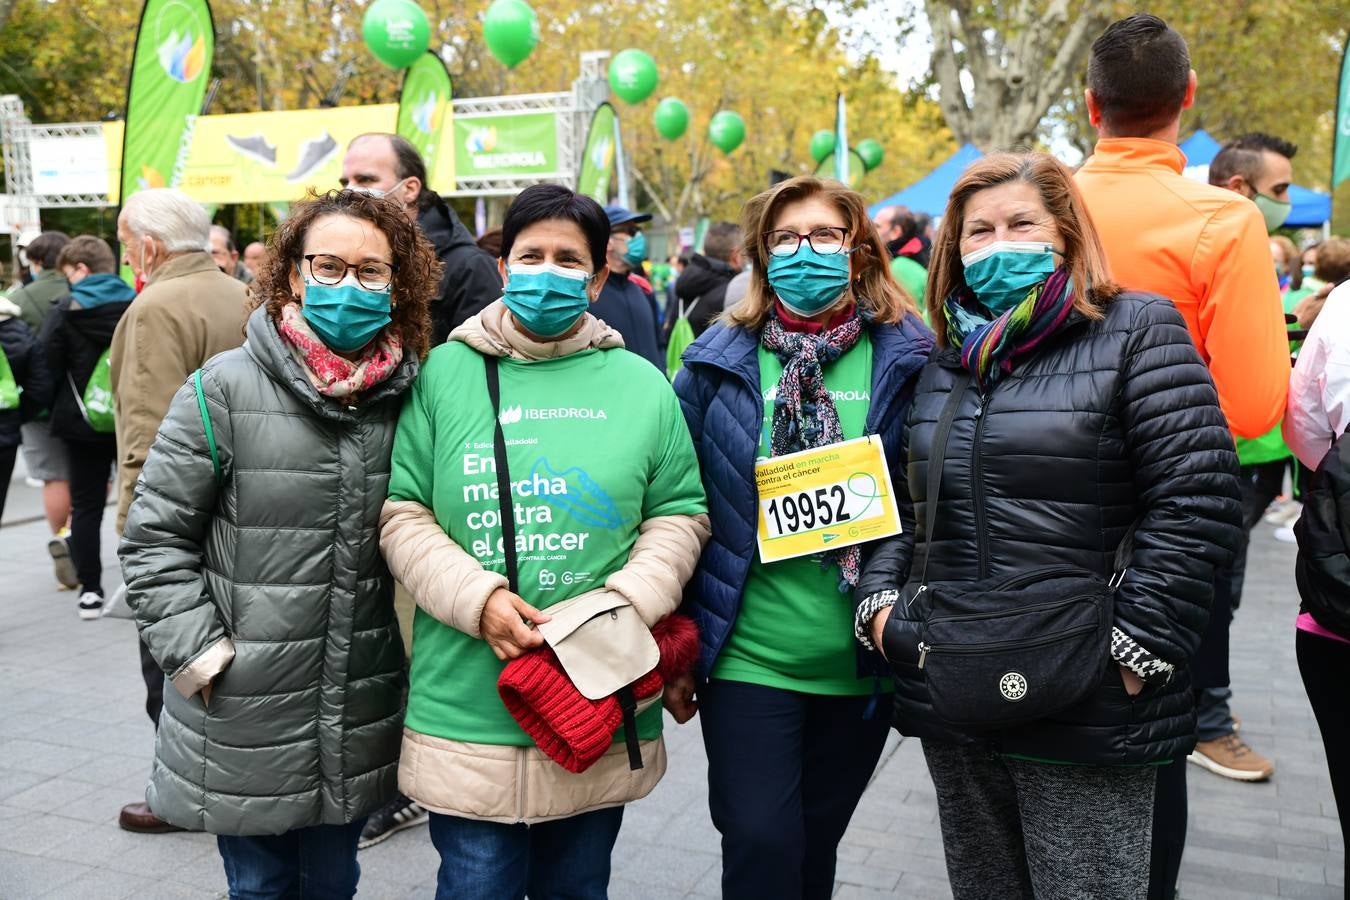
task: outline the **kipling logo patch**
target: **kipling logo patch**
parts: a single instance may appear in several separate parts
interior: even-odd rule
[[[1024,676],[1016,672],[1009,672],[1002,676],[999,683],[999,689],[1004,698],[1012,702],[1019,701],[1026,696],[1028,689],[1028,684]]]

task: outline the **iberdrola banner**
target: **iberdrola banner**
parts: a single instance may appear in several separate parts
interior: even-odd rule
[[[129,83],[122,150],[120,197],[124,199],[139,190],[158,187],[176,187],[181,183],[192,142],[193,132],[209,79],[214,47],[214,27],[207,0],[146,0],[139,24]]]
[[[442,123],[450,106],[452,91],[451,78],[441,58],[435,52],[427,51],[407,71],[400,96],[396,133],[405,138],[419,151],[429,174],[437,171],[437,156],[441,146]],[[443,190],[450,190],[450,185],[435,185]]]
[[[1336,127],[1334,135],[1333,168],[1331,183],[1332,192],[1341,183],[1350,178],[1350,38],[1348,38],[1342,61],[1337,99]]]
[[[603,205],[609,202],[610,186],[615,169],[616,150],[614,137],[615,133],[616,113],[614,107],[606,101],[598,107],[593,115],[584,149],[577,182],[577,192],[590,197]]]

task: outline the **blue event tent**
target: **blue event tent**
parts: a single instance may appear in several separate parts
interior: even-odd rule
[[[903,190],[870,206],[869,214],[874,216],[885,206],[902,206],[937,217],[943,214],[952,187],[961,175],[982,153],[974,145],[966,144],[926,176]],[[1291,185],[1290,195],[1293,206],[1285,225],[1289,227],[1319,227],[1331,217],[1331,196],[1296,185]],[[1198,130],[1179,146],[1187,157],[1188,169],[1201,169],[1187,174],[1204,181],[1208,165],[1222,146],[1204,130]]]
[[[890,206],[904,206],[914,211],[926,213],[934,217],[939,217],[944,213],[950,192],[955,183],[966,169],[983,155],[973,144],[966,144],[926,176],[907,188],[869,207],[869,215],[874,217],[882,208]]]
[[[1290,215],[1284,224],[1288,228],[1309,227],[1320,227],[1331,217],[1331,196],[1296,185],[1290,185],[1290,198],[1293,204]],[[1187,168],[1201,168],[1206,169],[1221,148],[1221,144],[1203,130],[1199,130],[1180,144],[1180,148],[1187,157]]]

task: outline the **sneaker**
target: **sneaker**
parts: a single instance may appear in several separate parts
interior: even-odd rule
[[[93,592],[85,592],[80,598],[78,606],[79,618],[87,620],[97,619],[101,617],[104,605],[104,601],[101,596]]]
[[[1292,525],[1286,525],[1275,530],[1273,534],[1274,538],[1281,542],[1293,544],[1297,542],[1297,538]]]
[[[1190,762],[1197,764],[1220,776],[1241,781],[1265,781],[1274,774],[1274,766],[1272,762],[1254,751],[1234,732],[1218,739],[1199,742],[1188,758]]]
[[[339,145],[326,130],[321,135],[306,141],[302,144],[297,165],[287,176],[287,182],[294,183],[301,181],[329,160],[338,151]]]
[[[391,802],[371,815],[362,831],[357,849],[365,849],[382,842],[399,831],[425,823],[430,819],[427,810],[414,801],[399,793]]]
[[[78,576],[70,552],[68,540],[69,529],[63,529],[48,542],[48,549],[54,565],[55,576],[58,582],[67,589],[73,589],[79,586]]]
[[[226,135],[226,142],[239,153],[260,163],[269,166],[276,166],[276,147],[268,142],[260,132],[252,136],[246,136]]]

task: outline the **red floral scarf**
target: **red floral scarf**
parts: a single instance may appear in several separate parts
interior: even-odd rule
[[[283,307],[281,320],[277,325],[278,332],[290,346],[292,353],[320,394],[339,400],[354,398],[388,378],[396,369],[403,357],[402,341],[392,328],[365,348],[357,361],[348,360],[327,347],[316,335],[305,320],[298,304],[290,303]]]

